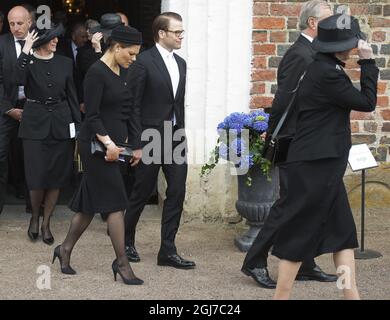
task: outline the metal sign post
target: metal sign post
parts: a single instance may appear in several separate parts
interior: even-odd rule
[[[371,152],[366,144],[361,145],[356,145],[352,147],[350,152],[349,159],[349,163],[353,171],[362,171],[361,182],[361,237],[360,248],[355,250],[355,259],[369,259],[378,258],[383,255],[377,251],[365,249],[365,187],[366,169],[374,168],[378,166]]]

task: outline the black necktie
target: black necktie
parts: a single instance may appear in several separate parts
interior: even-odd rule
[[[17,41],[21,46],[22,50],[24,46],[26,41],[24,40],[17,40]]]

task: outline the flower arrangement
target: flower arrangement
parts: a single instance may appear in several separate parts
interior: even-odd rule
[[[235,112],[227,116],[217,127],[219,137],[210,158],[209,162],[202,166],[201,176],[208,175],[215,167],[221,158],[233,162],[236,168],[247,175],[247,184],[251,186],[251,178],[248,172],[252,167],[257,167],[269,178],[268,174],[272,164],[266,159],[262,157],[262,154],[265,142],[262,136],[268,129],[269,114],[259,110],[247,114]]]

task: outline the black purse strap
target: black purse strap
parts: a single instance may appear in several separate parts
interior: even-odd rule
[[[289,93],[292,93],[293,95],[287,107],[278,124],[272,135],[271,140],[275,139],[282,127],[292,106],[294,102],[299,88],[302,81],[303,80],[306,73],[305,71],[299,80],[297,85],[295,89]]]

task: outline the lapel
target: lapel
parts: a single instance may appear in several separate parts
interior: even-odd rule
[[[152,54],[154,64],[155,64],[163,77],[168,88],[171,94],[172,98],[174,98],[173,95],[173,91],[172,82],[168,71],[164,61],[156,46],[154,46],[151,50],[151,56]]]
[[[8,43],[6,47],[8,52],[8,56],[10,60],[10,66],[14,66],[16,64],[17,58],[16,53],[16,49],[13,35],[11,34],[9,34],[8,40],[7,38]]]
[[[297,41],[303,46],[307,47],[310,51],[312,55],[313,59],[314,59],[316,53],[314,49],[313,48],[312,44],[308,39],[301,35],[299,36]]]
[[[181,63],[180,58],[178,55],[174,54],[174,56],[177,62],[179,68],[179,72],[180,76],[178,88],[176,94],[175,100],[179,97],[179,93],[183,90],[185,81],[185,73],[186,71],[183,64]]]

